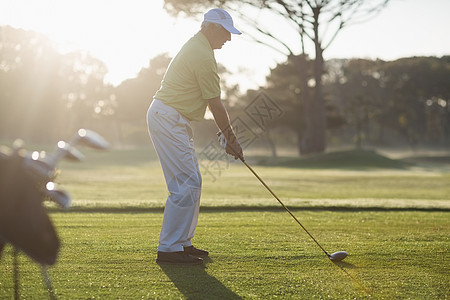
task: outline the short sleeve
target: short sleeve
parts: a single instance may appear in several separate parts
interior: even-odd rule
[[[203,99],[209,99],[214,98],[220,96],[220,78],[217,71],[217,66],[215,60],[208,60],[198,65],[202,67],[197,68],[196,75],[197,81],[199,85],[201,93]]]

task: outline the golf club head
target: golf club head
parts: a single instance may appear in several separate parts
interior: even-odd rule
[[[44,157],[39,159],[40,160],[44,162],[51,168],[56,168],[57,165],[61,159],[65,158],[69,160],[76,161],[80,161],[84,160],[84,155],[79,151],[71,145],[71,144],[61,140],[57,144],[57,146],[54,152]]]
[[[65,146],[66,153],[65,154],[64,158],[69,160],[76,161],[80,161],[84,160],[85,156],[79,151],[75,148],[66,143]]]
[[[74,143],[70,143],[75,146],[75,143],[80,143],[86,146],[96,149],[103,150],[108,149],[110,145],[109,144],[104,138],[97,133],[91,130],[85,129],[79,129],[77,132],[76,136],[74,139]]]
[[[51,200],[56,203],[63,208],[67,208],[71,206],[71,199],[69,195],[64,191],[56,189],[57,185],[52,182],[48,182],[44,191],[46,196]]]
[[[330,255],[329,254],[329,259],[334,262],[339,262],[346,258],[348,255],[349,254],[345,251],[337,251],[339,252],[335,252]]]
[[[39,181],[52,180],[53,180],[56,175],[56,171],[53,166],[49,164],[45,160],[37,158],[32,156],[32,157],[25,160],[25,165],[29,173],[35,178]]]

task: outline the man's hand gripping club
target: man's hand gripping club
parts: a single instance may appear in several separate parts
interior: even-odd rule
[[[222,132],[217,132],[219,144],[225,149],[225,150],[227,154],[234,156],[235,159],[239,159],[243,162],[245,161],[243,156],[243,152],[241,147],[237,140],[238,139],[234,136],[233,142],[229,143]]]
[[[226,153],[232,155],[235,159],[239,159],[244,162],[243,151],[240,145],[232,128],[229,117],[227,111],[219,97],[208,99],[208,103],[209,108],[213,115],[216,123],[221,132],[218,133],[219,137],[219,142],[222,135],[223,142],[223,146],[225,149]]]

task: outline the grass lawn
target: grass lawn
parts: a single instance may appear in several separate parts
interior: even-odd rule
[[[65,163],[61,165],[60,184],[73,195],[73,207],[67,211],[49,208],[63,244],[58,262],[50,271],[56,295],[61,299],[250,299],[310,299],[314,298],[347,299],[357,298],[394,299],[446,299],[450,297],[450,174],[446,169],[400,164],[364,167],[344,168],[338,165],[328,168],[301,167],[301,162],[265,166],[257,157],[248,161],[273,190],[292,210],[302,223],[329,252],[345,250],[350,256],[337,266],[328,260],[317,246],[243,165],[233,164],[215,170],[214,176],[204,176],[201,213],[194,242],[196,246],[209,250],[211,254],[204,266],[188,267],[160,266],[155,263],[157,242],[166,192],[161,171],[151,152],[129,150],[98,153],[85,151],[88,160],[82,164]],[[22,299],[41,299],[47,297],[38,266],[22,254],[20,258]],[[13,298],[12,249],[8,246],[0,262],[0,300]]]

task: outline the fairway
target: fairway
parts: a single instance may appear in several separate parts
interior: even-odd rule
[[[364,298],[387,299],[447,299],[450,295],[450,213],[450,174],[444,169],[415,167],[409,168],[352,169],[302,168],[258,165],[256,158],[247,160],[328,252],[346,250],[350,256],[335,266],[249,171],[242,165],[233,162],[211,176],[204,176],[201,213],[194,242],[196,246],[207,249],[211,253],[204,266],[188,267],[160,266],[155,263],[157,243],[166,193],[161,170],[151,151],[131,151],[89,152],[84,164],[63,163],[58,181],[73,197],[73,207],[65,212],[50,205],[49,210],[63,242],[58,263],[49,269],[56,295],[61,299],[307,299],[318,298],[343,299]],[[23,299],[40,299],[48,297],[37,265],[22,254],[20,258],[21,278],[20,292]],[[7,247],[0,264],[0,299],[13,298],[12,249]]]

